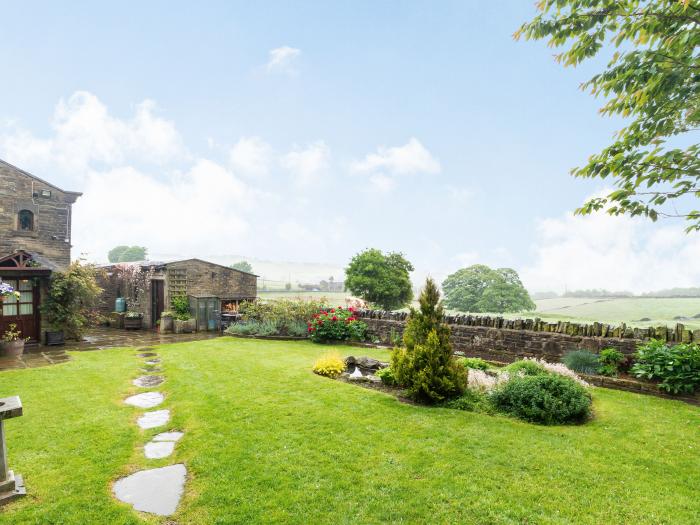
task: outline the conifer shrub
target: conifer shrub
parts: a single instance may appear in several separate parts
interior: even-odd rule
[[[398,384],[406,389],[409,396],[416,400],[429,403],[441,402],[451,398],[457,397],[465,391],[467,376],[466,369],[458,364],[452,353],[452,349],[449,339],[450,329],[443,321],[443,307],[440,301],[440,293],[434,281],[428,278],[419,299],[419,310],[412,308],[403,335],[404,348],[394,348],[391,357],[391,366]]]
[[[591,414],[591,397],[587,389],[571,378],[555,374],[546,373],[542,375],[513,377],[491,394],[491,400],[496,408],[501,411],[530,422],[545,424],[581,423],[588,419]]]

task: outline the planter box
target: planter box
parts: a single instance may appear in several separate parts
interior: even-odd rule
[[[124,329],[131,330],[137,330],[142,328],[142,324],[143,320],[142,318],[126,318],[125,316],[124,321]]]
[[[48,346],[56,346],[65,344],[64,331],[45,331],[45,344]]]
[[[173,332],[174,328],[174,319],[171,317],[161,317],[160,324],[160,333],[169,333]]]
[[[16,341],[4,342],[0,344],[0,353],[5,357],[17,357],[22,355],[24,350],[25,344],[25,340],[18,340]]]

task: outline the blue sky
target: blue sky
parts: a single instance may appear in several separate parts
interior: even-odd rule
[[[511,34],[536,12],[531,1],[496,2],[208,2],[203,5],[180,2],[61,3],[3,2],[3,35],[0,41],[0,156],[68,189],[86,192],[75,208],[74,245],[93,260],[103,260],[110,246],[122,243],[143,244],[162,257],[197,254],[216,259],[238,254],[267,259],[344,263],[356,252],[368,246],[405,252],[417,267],[417,279],[428,273],[440,278],[463,265],[477,262],[517,268],[530,289],[543,290],[586,286],[641,290],[696,284],[699,275],[682,263],[700,254],[700,245],[679,234],[680,224],[651,225],[623,219],[570,217],[569,213],[588,196],[605,188],[601,183],[574,179],[567,172],[609,141],[619,123],[596,114],[601,103],[577,88],[605,63],[601,60],[573,69],[557,66],[544,43],[513,41]],[[659,266],[650,247],[678,251],[677,267]]]

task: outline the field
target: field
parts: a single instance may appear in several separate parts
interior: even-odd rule
[[[579,298],[557,298],[536,301],[538,311],[526,315],[555,320],[572,320],[576,322],[588,322],[597,321],[618,324],[622,322],[635,326],[650,326],[667,325],[672,326],[679,322],[683,323],[689,328],[700,329],[700,318],[693,317],[700,314],[700,298],[615,298],[611,299]]]
[[[700,409],[680,402],[603,389],[593,389],[595,420],[584,425],[543,427],[504,417],[403,404],[393,396],[316,376],[309,371],[316,357],[330,349],[305,342],[218,339],[157,347],[167,381],[159,387],[174,415],[169,427],[186,432],[170,459],[145,460],[142,445],[162,429],[139,430],[134,423],[141,410],[123,404],[123,398],[137,390],[131,384],[141,362],[132,348],[73,353],[73,361],[45,368],[0,372],[0,397],[19,393],[25,405],[25,416],[6,422],[10,466],[23,475],[30,495],[0,511],[0,524],[159,523],[202,524],[247,523],[432,523],[499,524],[700,523],[697,488],[700,484],[700,450],[697,445]],[[111,496],[111,484],[119,477],[146,467],[161,466],[184,461],[189,472],[184,497],[175,515],[166,519],[138,514]],[[386,359],[386,351],[362,349],[363,353]],[[343,355],[359,351],[352,347],[335,347]]]
[[[343,306],[346,304],[346,300],[352,297],[348,292],[318,292],[296,291],[258,291],[258,297],[265,299],[287,299],[294,300],[298,299],[305,300],[317,300],[326,299],[332,306]]]
[[[691,329],[700,329],[700,298],[659,298],[633,297],[629,298],[560,298],[536,300],[537,311],[517,314],[507,314],[503,317],[516,318],[530,318],[537,317],[554,322],[560,320],[570,321],[579,323],[602,322],[616,325],[623,322],[628,325],[641,327],[665,325],[672,326],[679,322]],[[274,299],[278,298],[316,300],[326,298],[331,305],[344,305],[351,296],[348,292],[338,292],[262,291],[258,293],[261,298]],[[503,315],[483,313],[477,315]]]

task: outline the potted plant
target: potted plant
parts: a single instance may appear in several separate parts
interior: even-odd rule
[[[10,357],[17,357],[23,354],[25,343],[29,338],[21,338],[21,331],[17,330],[17,325],[13,323],[8,325],[8,330],[3,334],[1,347],[3,356]]]
[[[160,326],[160,333],[169,333],[173,331],[173,327],[174,323],[175,313],[171,311],[165,311],[161,313]]]
[[[16,292],[13,287],[7,283],[4,283],[0,278],[0,303],[6,297],[13,297],[19,300],[20,294],[17,290]]]
[[[127,311],[124,317],[124,328],[137,330],[142,328],[143,315],[141,312],[131,311]]]

